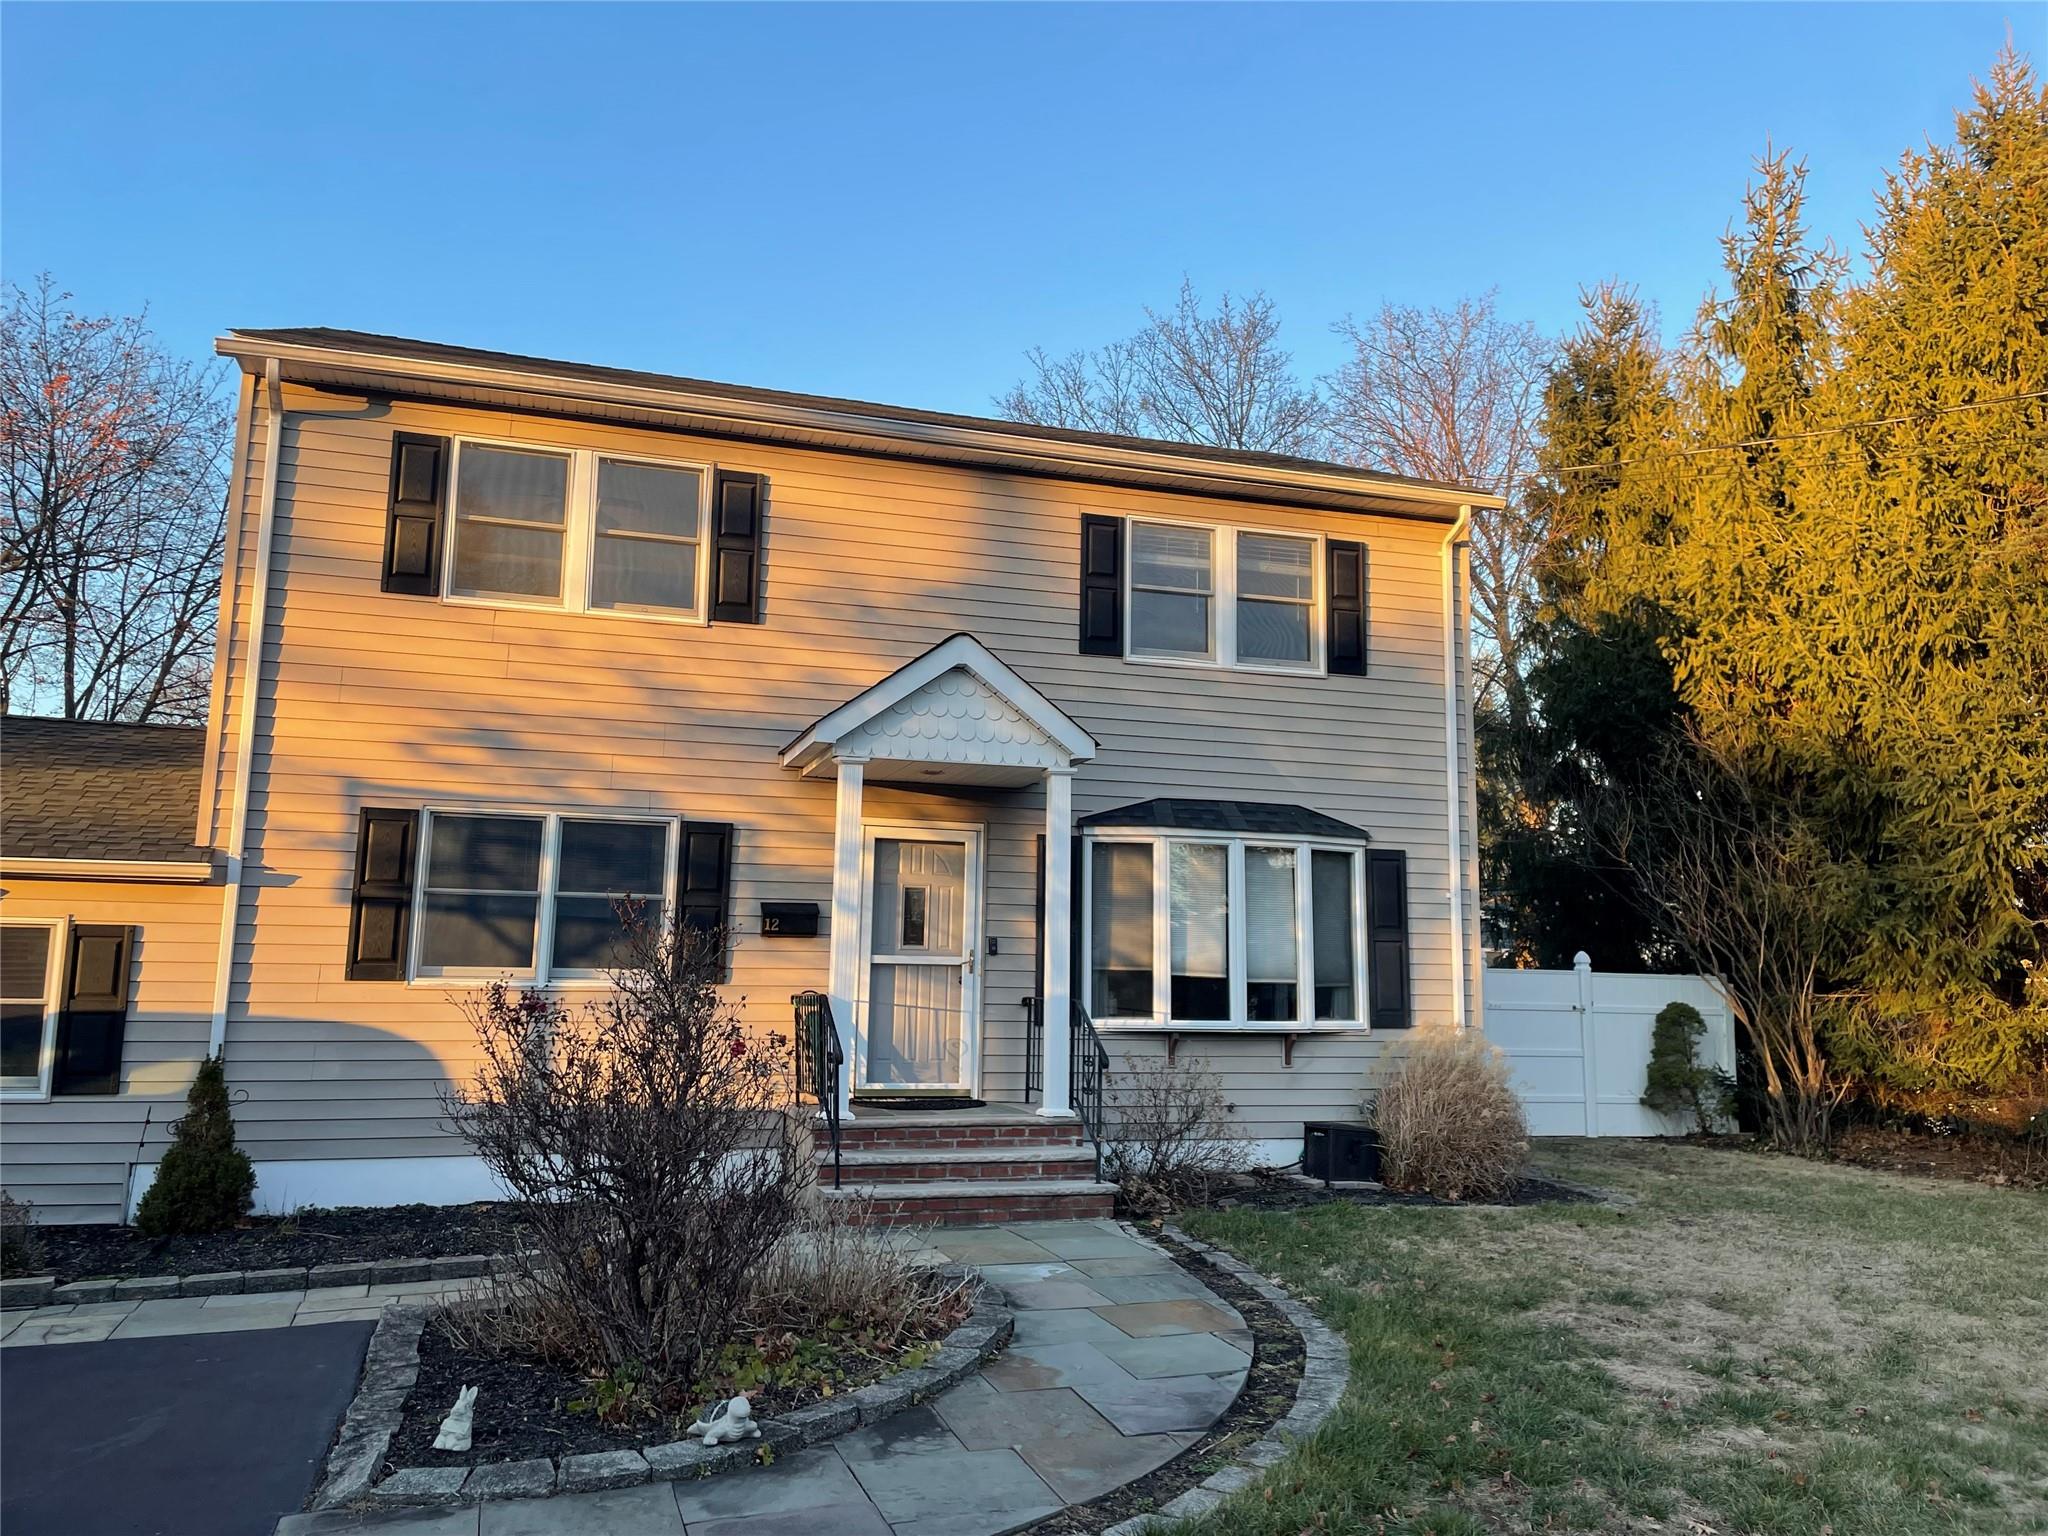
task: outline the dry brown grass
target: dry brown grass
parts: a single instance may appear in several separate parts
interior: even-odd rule
[[[1474,1036],[1433,1035],[1402,1042],[1382,1055],[1375,1076],[1376,1091],[1368,1112],[1381,1137],[1384,1182],[1395,1188],[1422,1191],[1446,1199],[1486,1200],[1509,1193],[1519,1181],[1529,1149],[1527,1124],[1503,1054]]]

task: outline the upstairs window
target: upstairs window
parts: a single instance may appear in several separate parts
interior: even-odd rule
[[[1126,656],[1136,660],[1311,672],[1322,669],[1324,628],[1319,575],[1323,565],[1319,537],[1131,519],[1128,533]]]
[[[1364,847],[1309,841],[1168,834],[1090,833],[1083,863],[1087,1006],[1098,1022],[1180,1028],[1357,1027],[1362,1026]]]
[[[704,618],[710,473],[705,466],[652,461],[583,451],[554,451],[461,439],[455,442],[448,529],[448,598],[695,620]]]

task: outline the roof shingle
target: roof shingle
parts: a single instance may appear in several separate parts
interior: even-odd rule
[[[16,858],[108,859],[147,862],[204,862],[209,853],[193,844],[206,731],[199,727],[72,721],[10,715],[0,719],[0,856]]]

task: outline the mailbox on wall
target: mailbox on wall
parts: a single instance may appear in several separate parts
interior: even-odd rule
[[[814,938],[819,933],[819,908],[816,902],[790,902],[764,901],[761,905],[761,933],[764,938]]]

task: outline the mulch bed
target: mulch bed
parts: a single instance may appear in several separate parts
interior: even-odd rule
[[[519,1248],[522,1225],[511,1207],[494,1202],[459,1206],[406,1206],[301,1211],[290,1217],[257,1217],[227,1232],[150,1238],[119,1224],[39,1226],[33,1230],[45,1261],[19,1274],[54,1274],[59,1281],[136,1276],[179,1275],[361,1261],[444,1257],[505,1252]]]
[[[1872,1125],[1851,1126],[1836,1136],[1829,1154],[1834,1160],[1872,1169],[2031,1189],[2048,1188],[2048,1139],[2033,1139],[1969,1132],[1945,1135]]]
[[[431,1320],[419,1339],[419,1373],[387,1455],[387,1469],[482,1463],[643,1448],[681,1440],[691,1421],[711,1400],[678,1405],[671,1413],[653,1411],[626,1424],[603,1423],[592,1411],[570,1411],[568,1404],[589,1398],[592,1384],[572,1369],[534,1361],[495,1359],[460,1346]],[[920,1343],[935,1343],[961,1320],[952,1317],[935,1326],[929,1339],[907,1339],[894,1357],[880,1360],[849,1349],[836,1351],[832,1363],[842,1374],[833,1382],[832,1395],[841,1395],[895,1372],[903,1362],[903,1354]],[[794,1385],[764,1384],[745,1388],[757,1420],[777,1416],[822,1399],[821,1374],[808,1373]],[[444,1452],[433,1449],[434,1437],[462,1387],[478,1386],[470,1451]]]
[[[1363,1205],[1439,1207],[1598,1203],[1597,1195],[1539,1177],[1527,1176],[1506,1196],[1482,1201],[1445,1200],[1428,1194],[1393,1190],[1374,1185],[1340,1183],[1332,1187],[1266,1172],[1255,1172],[1236,1176],[1214,1191],[1208,1203],[1218,1209],[1287,1210],[1340,1201]]]
[[[1240,1451],[1261,1438],[1292,1410],[1303,1373],[1305,1353],[1302,1337],[1274,1305],[1233,1275],[1197,1259],[1152,1225],[1148,1234],[1184,1269],[1237,1309],[1253,1336],[1254,1356],[1245,1385],[1230,1408],[1199,1440],[1171,1462],[1089,1504],[1075,1506],[1029,1528],[1033,1536],[1091,1536],[1136,1515],[1160,1507],[1234,1461]]]

